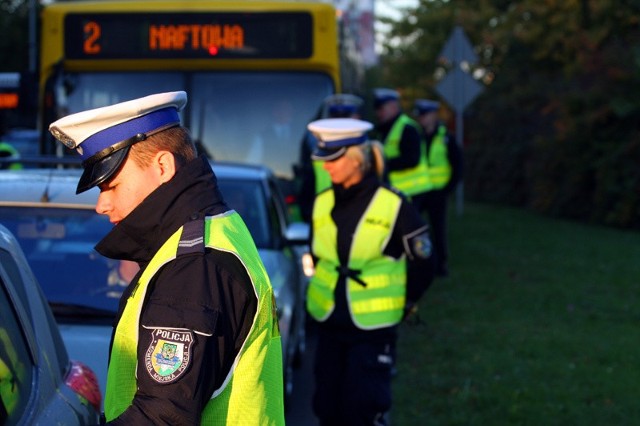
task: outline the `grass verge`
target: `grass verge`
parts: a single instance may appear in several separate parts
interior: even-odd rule
[[[467,204],[462,215],[451,214],[449,225],[451,272],[449,277],[436,280],[420,302],[418,323],[402,324],[398,348],[398,373],[393,382],[394,400],[391,419],[393,425],[640,425],[640,360],[638,288],[640,277],[640,234],[547,218],[522,210],[479,204]]]

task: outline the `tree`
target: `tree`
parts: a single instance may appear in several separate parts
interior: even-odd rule
[[[384,47],[382,74],[395,86],[411,96],[434,96],[438,78],[447,67],[436,57],[454,25],[461,25],[476,47],[487,88],[468,110],[465,126],[467,139],[465,188],[468,197],[529,207],[545,213],[618,226],[640,228],[640,127],[640,7],[634,1],[558,0],[521,0],[516,2],[500,0],[465,1],[421,0],[417,9],[408,12],[401,21],[392,23],[391,37]]]
[[[3,59],[0,63],[0,72],[18,72],[28,70],[29,62],[28,64],[29,41],[28,32],[29,0],[3,0],[0,4],[0,28],[4,29],[0,41],[0,55]]]

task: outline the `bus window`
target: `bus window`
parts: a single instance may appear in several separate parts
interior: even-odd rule
[[[191,128],[194,136],[202,141],[208,151],[215,159],[268,165],[277,175],[291,178],[293,172],[290,166],[298,160],[300,146],[307,124],[312,121],[323,99],[331,93],[333,88],[330,80],[323,74],[274,72],[266,75],[262,73],[199,73],[195,75],[190,95],[191,111]]]
[[[65,91],[64,114],[74,113],[160,92],[182,90],[188,91],[189,99],[186,109],[182,112],[184,124],[190,128],[193,138],[201,143],[209,155],[217,160],[243,162],[268,165],[279,176],[289,179],[293,178],[292,164],[298,160],[300,146],[307,124],[314,119],[322,100],[334,91],[331,81],[325,74],[276,72],[268,73],[203,72],[191,74],[174,72],[119,72],[115,73],[82,73],[65,75]],[[286,127],[288,131],[279,134],[274,128]]]

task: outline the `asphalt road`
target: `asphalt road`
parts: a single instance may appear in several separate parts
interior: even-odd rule
[[[287,407],[285,414],[285,419],[287,426],[319,426],[319,423],[313,413],[311,405],[314,384],[313,371],[313,361],[315,356],[316,346],[316,336],[307,328],[306,351],[301,365],[294,373],[294,383],[293,394]],[[387,425],[390,421],[387,417]]]
[[[313,414],[311,406],[311,400],[314,381],[312,371],[316,347],[316,341],[315,337],[312,333],[308,333],[307,337],[305,353],[301,365],[294,373],[294,380],[293,393],[287,407],[285,418],[287,426],[318,426],[317,420]]]

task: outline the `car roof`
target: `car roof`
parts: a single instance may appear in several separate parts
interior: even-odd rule
[[[220,162],[212,161],[211,164],[216,176],[228,179],[247,179],[264,180],[269,178],[272,174],[271,170],[265,166],[230,162]]]
[[[82,170],[76,169],[23,169],[21,170],[0,170],[0,205],[23,203],[30,204],[47,204],[53,207],[59,204],[70,205],[81,208],[94,207],[98,194],[98,188],[76,196],[75,190]]]
[[[54,207],[94,208],[99,192],[97,187],[80,194],[75,194],[76,187],[81,174],[82,170],[77,168],[60,169],[56,168],[26,168],[19,170],[0,170],[0,205],[45,205]],[[265,166],[226,162],[211,162],[213,170],[218,178],[228,180],[255,180],[262,181],[270,178],[273,173]]]

